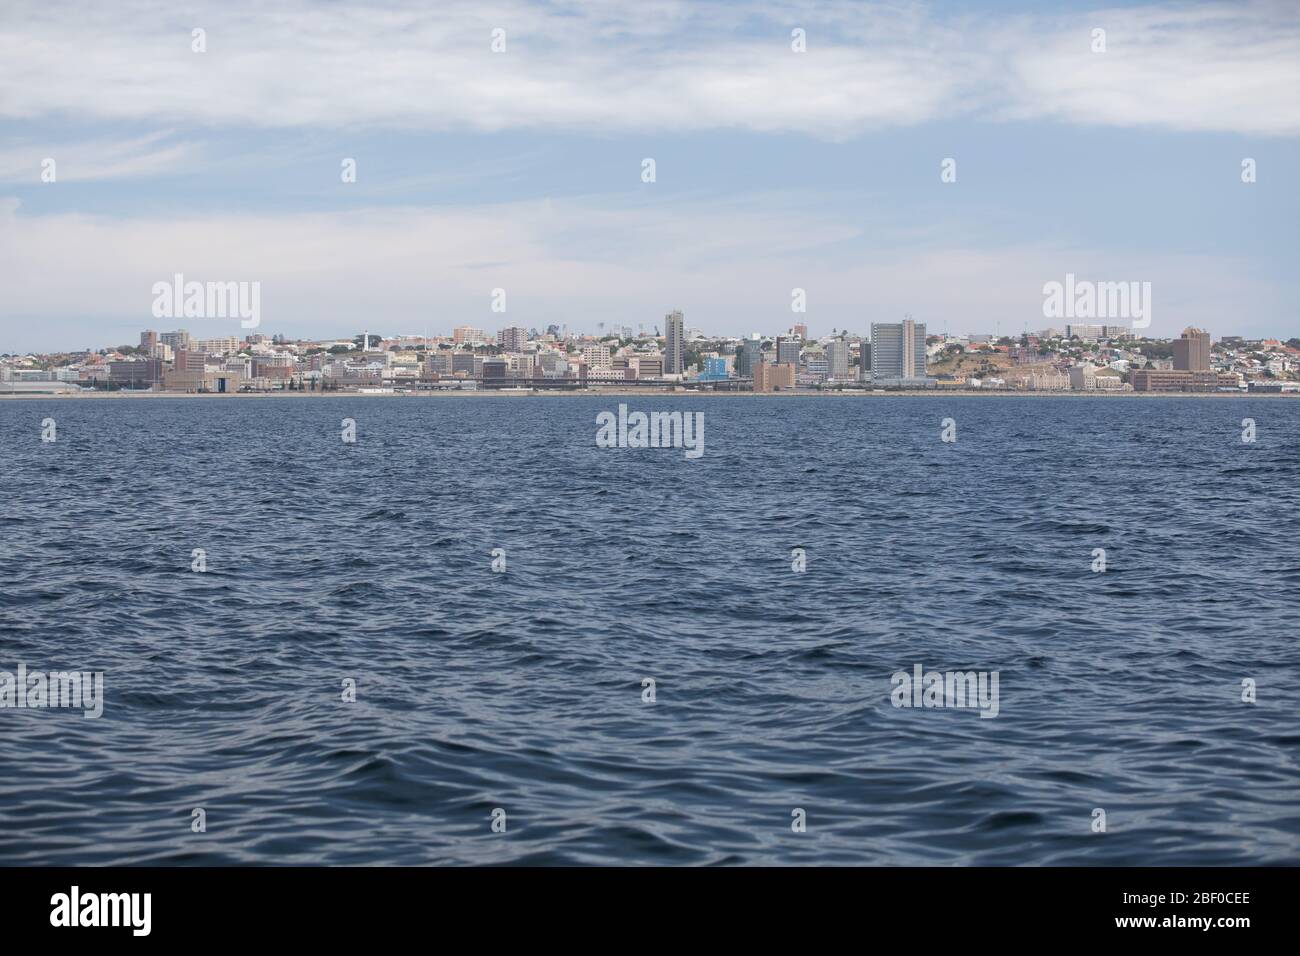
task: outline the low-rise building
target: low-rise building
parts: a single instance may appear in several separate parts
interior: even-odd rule
[[[794,390],[796,382],[796,366],[791,363],[769,363],[761,361],[754,366],[754,392],[766,392]]]
[[[188,392],[233,393],[248,381],[237,373],[214,369],[205,370],[171,370],[164,373],[163,384],[164,391]]]
[[[161,383],[163,379],[163,364],[160,359],[152,358],[148,359],[111,361],[109,365],[108,381],[115,387],[146,388]]]
[[[1234,376],[1222,376],[1226,381],[1221,383],[1219,374],[1211,371],[1169,370],[1144,369],[1133,372],[1133,390],[1137,392],[1212,392],[1217,390],[1221,384],[1235,386],[1236,380]]]

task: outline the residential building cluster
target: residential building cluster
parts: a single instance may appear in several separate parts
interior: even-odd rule
[[[445,389],[660,388],[770,392],[835,389],[959,389],[1045,391],[1300,391],[1300,340],[1249,340],[1231,335],[1214,342],[1208,332],[1190,327],[1174,340],[1148,339],[1123,326],[1073,325],[1010,336],[934,334],[909,315],[898,322],[874,322],[866,335],[837,330],[814,340],[803,323],[773,336],[712,337],[686,325],[684,312],[674,309],[652,333],[622,325],[581,334],[553,324],[543,331],[513,325],[491,332],[459,325],[448,335],[378,335],[363,331],[351,339],[293,340],[281,335],[198,335],[186,329],[142,331],[137,345],[60,354],[0,356],[0,393],[95,390],[141,390],[182,393],[294,391],[396,392]]]

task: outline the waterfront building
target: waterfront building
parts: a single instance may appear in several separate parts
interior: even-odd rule
[[[423,367],[424,377],[430,379],[452,374],[453,369],[452,354],[449,350],[435,350],[426,353]]]
[[[871,323],[871,360],[872,380],[874,384],[909,385],[922,385],[934,382],[926,375],[926,325],[908,318],[900,323]]]
[[[736,361],[737,375],[742,378],[752,377],[761,355],[761,340],[756,337],[743,340],[737,351]]]
[[[163,378],[163,388],[167,391],[193,392],[230,393],[237,392],[246,381],[239,374],[220,370],[201,370],[173,370],[165,372]]]
[[[465,351],[453,351],[451,354],[452,374],[463,374],[467,376],[477,377],[477,373],[482,360],[471,352]]]
[[[1190,327],[1183,331],[1182,336],[1173,342],[1173,368],[1177,371],[1208,371],[1210,367],[1210,336],[1208,332]]]
[[[675,310],[665,316],[666,328],[666,340],[663,365],[664,373],[670,375],[681,375],[684,371],[684,316],[680,310]]]
[[[244,379],[250,379],[253,377],[252,372],[252,359],[244,356],[234,356],[227,359],[222,366],[222,370],[228,373],[236,374]]]
[[[1017,380],[1020,385],[1031,391],[1063,391],[1071,388],[1071,378],[1052,367],[1047,369],[1033,370],[1021,374]],[[1094,376],[1094,382],[1098,379]]]
[[[1214,392],[1220,387],[1236,386],[1236,376],[1227,375],[1221,376],[1217,373],[1209,371],[1175,370],[1138,370],[1133,373],[1133,390],[1140,392]]]
[[[729,377],[727,361],[725,357],[709,357],[704,359],[704,369],[698,378],[699,381],[726,381]]]
[[[664,373],[664,356],[659,354],[644,354],[633,356],[628,365],[634,368],[638,379],[653,379],[662,378]]]
[[[1072,390],[1093,390],[1097,387],[1096,382],[1096,368],[1090,364],[1072,366],[1069,370],[1069,385]]]
[[[850,349],[847,343],[838,339],[830,342],[826,347],[827,373],[829,378],[838,382],[846,381],[849,377]]]
[[[161,359],[149,359],[140,359],[113,361],[109,363],[109,382],[116,387],[143,388],[162,382],[163,370]]]
[[[755,367],[754,374],[754,392],[769,392],[795,389],[796,370],[794,365],[789,363],[768,363],[760,360]]]

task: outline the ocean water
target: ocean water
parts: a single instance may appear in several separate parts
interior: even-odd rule
[[[1300,675],[1295,608],[1300,581],[1300,402],[1278,399],[645,397],[323,398],[0,402],[4,536],[0,541],[0,669],[104,671],[103,717],[68,709],[0,709],[0,864],[1235,864],[1300,862]],[[705,452],[596,447],[597,412],[630,408],[703,412]],[[894,707],[891,674],[923,669],[999,672],[999,710]],[[356,419],[356,444],[340,440],[342,418]],[[56,419],[57,441],[39,440],[44,417]],[[1242,442],[1242,418],[1256,420],[1257,441]],[[957,441],[940,441],[942,419],[955,420]],[[192,832],[195,807],[206,812],[206,832]],[[205,551],[207,571],[192,571],[194,549]]]

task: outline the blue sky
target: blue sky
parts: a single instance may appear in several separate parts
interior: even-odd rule
[[[403,4],[171,5],[142,0],[113,7],[11,3],[0,17],[0,353],[129,343],[150,326],[151,285],[181,271],[187,279],[261,282],[263,331],[309,336],[449,332],[452,327],[656,325],[670,308],[683,308],[689,325],[719,334],[774,333],[804,320],[815,334],[913,315],[936,330],[1017,332],[1044,326],[1042,285],[1070,273],[1100,281],[1151,281],[1154,334],[1169,335],[1192,323],[1218,334],[1300,335],[1296,176],[1300,169],[1300,16],[1290,4],[1040,5],[807,3]],[[240,334],[237,321],[191,320],[198,335]],[[807,315],[790,312],[793,287],[807,289]],[[508,290],[507,314],[490,311],[492,289]],[[340,181],[342,158],[357,160],[357,182]],[[940,182],[940,162],[956,159],[957,182]],[[1258,182],[1240,181],[1244,157],[1256,160]],[[57,181],[41,182],[41,161],[56,160]],[[641,182],[643,158],[656,160],[656,182]],[[806,30],[807,52],[791,50],[793,28]],[[206,52],[191,51],[193,28],[206,30]],[[506,51],[491,52],[491,30],[505,30]],[[1106,51],[1092,50],[1095,28],[1106,30]]]

